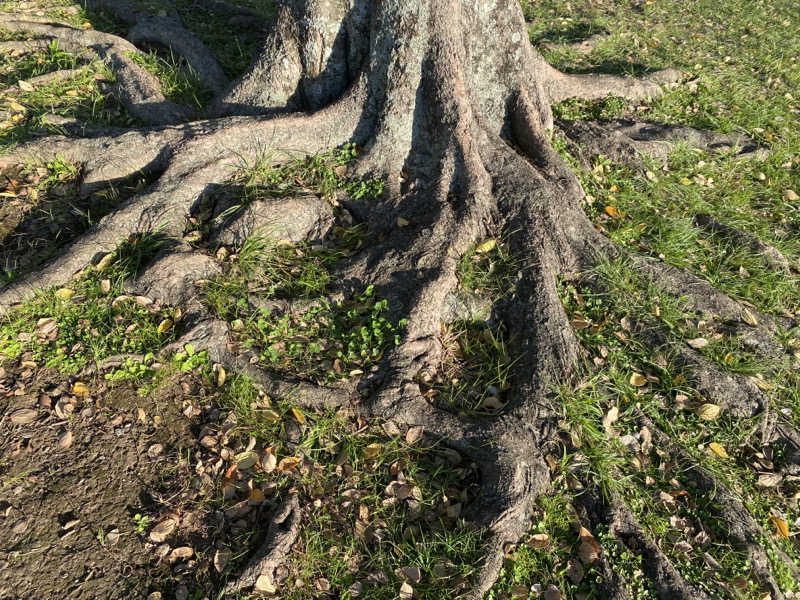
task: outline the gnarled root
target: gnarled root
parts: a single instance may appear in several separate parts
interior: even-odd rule
[[[300,531],[301,511],[297,495],[292,494],[275,511],[268,523],[266,538],[262,546],[252,557],[243,571],[237,578],[226,585],[224,591],[226,595],[234,594],[244,589],[249,589],[255,587],[256,591],[273,593],[276,589],[274,571],[280,566],[296,540]]]

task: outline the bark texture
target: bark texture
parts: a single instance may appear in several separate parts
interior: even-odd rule
[[[67,47],[91,50],[118,71],[118,96],[154,126],[80,139],[54,137],[24,144],[0,159],[0,165],[61,155],[82,165],[82,194],[139,173],[151,175],[154,182],[113,211],[56,259],[0,290],[3,311],[41,287],[60,284],[133,233],[157,230],[177,243],[132,285],[148,295],[189,306],[194,326],[187,338],[205,345],[221,360],[236,364],[225,348],[226,324],[214,321],[196,302],[196,281],[215,271],[216,261],[182,242],[188,220],[212,185],[227,183],[236,160],[255,158],[265,147],[310,154],[354,140],[362,149],[354,171],[386,178],[385,193],[376,201],[346,200],[346,208],[369,228],[370,242],[342,268],[338,279],[374,285],[408,323],[402,342],[359,391],[325,390],[306,384],[292,389],[307,404],[347,404],[360,414],[418,426],[472,458],[482,469],[482,496],[470,515],[489,532],[487,556],[468,596],[479,599],[493,584],[502,565],[504,548],[525,535],[537,496],[549,488],[549,472],[541,450],[554,436],[556,418],[550,391],[573,370],[580,348],[557,294],[556,281],[561,275],[592,266],[599,256],[623,254],[593,227],[580,207],[584,194],[574,175],[550,146],[551,103],[572,96],[596,98],[612,93],[640,100],[657,94],[663,81],[676,79],[672,71],[646,81],[612,76],[569,76],[550,68],[530,44],[517,0],[347,0],[286,0],[248,72],[230,84],[204,47],[171,16],[148,21],[123,0],[92,1],[115,12],[131,25],[130,40],[172,44],[219,94],[202,120],[187,121],[190,113],[163,100],[152,81],[124,55],[134,44],[115,36],[0,15],[4,28],[60,40]],[[458,258],[476,241],[502,234],[521,261],[512,296],[493,308],[500,320],[515,326],[518,357],[509,403],[499,416],[483,419],[458,416],[431,404],[420,391],[418,375],[437,366],[441,349],[436,339],[442,322],[451,319]],[[319,238],[331,222],[330,207],[301,197],[260,204],[224,229],[211,233],[218,242],[237,243],[262,222],[278,220],[292,239]],[[705,597],[682,577],[624,509],[613,503],[589,515],[596,522],[613,523],[625,543],[648,558],[648,573],[665,599]],[[690,307],[741,320],[743,307],[692,275],[645,258],[632,257],[635,268],[688,296]],[[231,590],[252,586],[265,563],[272,570],[296,533],[296,499],[269,524],[268,547]],[[630,156],[636,141],[659,132],[620,122],[611,128]],[[764,554],[755,539],[736,530],[732,534],[759,562]],[[700,218],[697,225],[729,235],[714,222]],[[275,390],[282,385],[261,373],[254,373]],[[597,129],[579,129],[581,136],[603,136]],[[665,138],[675,138],[675,128],[661,128]],[[240,356],[237,363],[252,372],[254,366]],[[776,589],[767,570],[764,581]],[[712,475],[697,471],[704,483]],[[398,217],[410,224],[397,228]]]

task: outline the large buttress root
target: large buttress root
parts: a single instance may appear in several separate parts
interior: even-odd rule
[[[0,161],[0,167],[31,156],[42,160],[59,154],[82,165],[83,194],[136,173],[157,175],[155,182],[112,212],[52,262],[0,290],[0,310],[6,310],[36,289],[62,283],[133,233],[157,232],[173,243],[131,286],[152,297],[186,305],[188,332],[181,341],[207,347],[215,360],[245,370],[270,393],[291,390],[299,404],[312,407],[346,406],[360,415],[425,427],[426,433],[473,460],[482,469],[481,495],[470,514],[486,531],[487,555],[467,597],[478,599],[491,587],[501,569],[505,548],[525,535],[537,496],[549,488],[549,473],[540,451],[558,429],[551,390],[571,373],[581,350],[557,294],[557,278],[595,262],[600,254],[619,256],[622,252],[596,231],[581,209],[581,185],[550,145],[549,129],[554,125],[549,103],[571,95],[594,97],[612,92],[640,99],[657,94],[660,82],[601,76],[566,76],[549,67],[530,46],[516,0],[479,2],[387,0],[381,3],[354,0],[349,6],[321,0],[290,0],[281,7],[261,53],[243,76],[228,86],[213,65],[203,72],[209,87],[220,92],[208,111],[217,118],[175,125],[184,115],[170,113],[152,93],[131,106],[162,105],[149,121],[168,125],[78,140],[58,138],[20,146]],[[373,284],[407,322],[403,341],[383,358],[380,368],[355,390],[292,382],[261,372],[248,354],[233,357],[226,346],[227,326],[211,316],[197,300],[196,283],[218,268],[213,257],[183,242],[188,216],[196,211],[213,185],[229,183],[235,165],[273,150],[310,154],[353,141],[362,148],[355,170],[385,177],[385,192],[377,201],[341,200],[347,209],[367,225],[373,241],[339,267],[338,280],[349,286]],[[501,235],[519,260],[512,290],[492,304],[493,318],[512,326],[516,373],[503,412],[493,416],[465,416],[452,408],[432,404],[420,388],[420,373],[436,369],[442,350],[435,342],[443,324],[452,319],[452,298],[458,290],[457,262],[473,243]],[[261,202],[211,233],[213,242],[235,243],[273,211],[295,218],[289,239],[322,238],[333,217],[312,198]],[[301,515],[297,497],[291,497],[271,516],[265,546],[227,590],[228,594],[254,586],[261,575],[268,577],[296,541]],[[684,272],[641,257],[632,259],[636,268],[686,295],[693,309],[741,320],[746,314],[740,304]],[[134,78],[140,75],[123,59],[130,42],[60,25],[7,19],[1,24],[91,48],[114,67]],[[652,557],[664,591],[690,597],[685,583],[621,506],[601,518],[615,522],[622,540]],[[179,25],[159,20],[159,30],[150,30],[126,0],[92,0],[133,23],[132,40],[164,42]],[[204,49],[187,38],[181,47],[190,63],[203,64]]]

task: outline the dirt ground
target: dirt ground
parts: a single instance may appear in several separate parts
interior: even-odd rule
[[[23,359],[7,362],[0,373],[0,411],[4,415],[0,424],[0,478],[0,599],[46,598],[95,599],[104,598],[145,598],[158,591],[166,597],[202,597],[191,581],[208,573],[210,565],[209,551],[220,533],[195,500],[208,491],[203,480],[192,472],[189,464],[202,449],[197,438],[204,423],[218,419],[220,413],[204,402],[202,390],[190,374],[174,379],[149,396],[139,397],[131,383],[112,385],[102,380],[87,380],[88,395],[81,395],[81,384]],[[176,528],[159,543],[153,542],[152,526],[173,518]]]

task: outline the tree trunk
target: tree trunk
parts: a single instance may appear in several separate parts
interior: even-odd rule
[[[30,155],[41,159],[58,154],[83,165],[83,194],[138,172],[154,174],[156,181],[73,242],[63,255],[0,291],[0,304],[5,310],[35,289],[63,282],[132,233],[156,229],[178,241],[135,283],[140,292],[167,302],[185,304],[194,328],[187,338],[206,345],[216,360],[236,364],[225,348],[226,326],[216,321],[195,301],[195,282],[217,269],[215,259],[183,243],[187,215],[194,212],[211,184],[225,184],[235,157],[252,158],[265,147],[313,153],[352,141],[362,148],[353,171],[385,178],[386,186],[378,201],[343,200],[347,209],[368,227],[370,243],[337,273],[339,280],[375,285],[397,315],[408,319],[404,337],[375,375],[356,393],[320,390],[303,395],[308,403],[353,401],[361,415],[417,425],[473,458],[482,467],[482,498],[470,511],[471,518],[490,533],[485,559],[470,596],[479,599],[492,585],[502,565],[505,545],[515,543],[526,533],[536,497],[550,486],[543,450],[557,430],[551,390],[573,370],[580,348],[557,294],[557,278],[594,265],[598,257],[624,253],[594,228],[580,207],[584,196],[580,183],[551,146],[552,103],[573,96],[596,98],[612,93],[639,100],[658,94],[660,78],[642,80],[602,75],[567,76],[551,68],[530,45],[518,0],[285,0],[261,50],[247,72],[219,95],[202,120],[178,124],[173,106],[147,103],[157,113],[151,121],[171,124],[82,139],[54,138],[24,145],[0,160],[4,165]],[[502,414],[483,418],[459,416],[429,402],[419,388],[419,374],[436,367],[441,349],[436,340],[442,324],[459,318],[451,308],[458,291],[457,262],[472,244],[489,237],[502,237],[520,260],[511,297],[492,307],[499,320],[514,328],[516,343],[513,387]],[[623,524],[631,546],[647,554],[654,566],[648,572],[664,598],[700,598],[704,595],[683,579],[626,512],[611,502],[598,499],[590,512],[598,520]],[[630,259],[644,275],[662,277],[681,294],[688,282],[699,291],[688,300],[691,307],[741,319],[743,307],[689,274],[640,257]],[[81,31],[5,17],[3,27],[81,41]],[[136,17],[124,1],[96,0],[92,3],[111,8],[136,24]],[[132,79],[138,72],[106,47],[104,57]],[[636,148],[634,138],[601,133],[618,146]],[[767,568],[763,577],[772,590],[778,590]],[[174,19],[163,27],[181,27]]]

